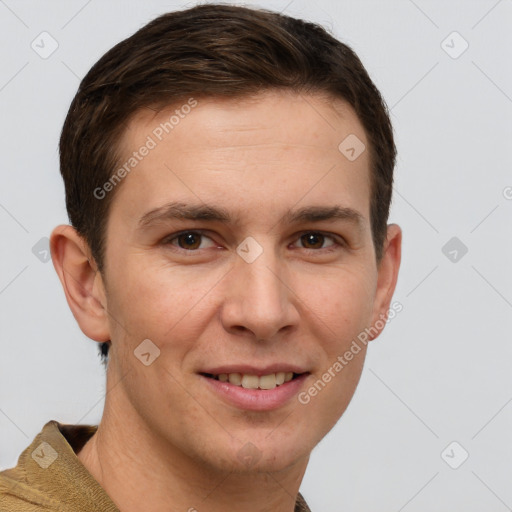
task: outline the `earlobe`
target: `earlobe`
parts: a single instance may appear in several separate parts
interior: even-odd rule
[[[377,286],[374,304],[374,310],[372,322],[373,327],[372,332],[377,332],[370,339],[374,339],[378,337],[384,328],[394,291],[395,291],[401,259],[402,235],[401,228],[395,224],[389,224],[387,230],[387,236],[383,250],[383,254],[378,266],[378,273]]]
[[[106,298],[101,274],[97,270],[86,242],[71,225],[59,225],[53,231],[50,238],[50,248],[54,266],[63,287],[67,302],[83,333],[93,340],[101,342],[110,340]]]

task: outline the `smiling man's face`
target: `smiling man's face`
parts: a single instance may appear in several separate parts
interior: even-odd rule
[[[275,471],[306,461],[310,452],[340,418],[353,395],[362,370],[365,347],[306,404],[298,400],[347,351],[358,334],[386,313],[394,286],[399,257],[399,236],[392,230],[391,246],[377,265],[370,224],[370,157],[368,149],[352,162],[337,147],[351,133],[369,147],[365,132],[353,110],[344,102],[285,92],[266,92],[251,100],[202,99],[160,142],[151,134],[179,105],[156,114],[147,108],[132,119],[122,141],[123,162],[151,136],[158,142],[121,183],[112,204],[107,225],[104,286],[111,346],[108,378],[112,389],[106,397],[105,415],[118,413],[136,436],[149,436],[178,461],[181,456],[214,469]],[[144,339],[152,360],[155,345],[161,354],[147,366],[133,353]],[[237,385],[238,373],[245,386],[272,389],[248,389]]]

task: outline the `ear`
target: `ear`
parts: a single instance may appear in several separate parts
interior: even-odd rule
[[[101,342],[110,340],[107,304],[103,280],[90,253],[90,249],[85,241],[71,225],[60,225],[53,230],[50,239],[50,249],[54,266],[63,287],[68,304],[83,333],[88,337],[96,341]]]
[[[390,224],[387,228],[387,234],[383,249],[383,254],[378,266],[378,275],[372,322],[372,326],[370,340],[377,338],[385,327],[390,305],[397,281],[401,258],[402,234],[401,228],[395,224]]]

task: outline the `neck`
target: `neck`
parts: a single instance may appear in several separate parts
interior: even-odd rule
[[[275,472],[240,472],[221,470],[202,460],[193,459],[157,434],[151,431],[129,403],[121,386],[109,386],[107,377],[107,393],[104,413],[97,431],[77,455],[80,461],[103,488],[121,512],[133,512],[144,510],[151,512],[168,512],[173,509],[191,512],[218,512],[235,509],[246,512],[294,512],[296,498],[309,458],[301,459],[288,468]]]

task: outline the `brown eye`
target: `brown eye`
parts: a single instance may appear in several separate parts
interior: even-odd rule
[[[321,248],[321,247],[323,243],[323,235],[315,233],[308,233],[301,236],[301,240],[304,245],[308,248]],[[311,246],[315,246],[313,247],[307,247],[308,245]]]
[[[326,237],[324,234],[316,232],[309,232],[302,235],[300,239],[302,243],[306,249],[322,249],[326,238],[333,239],[330,236]],[[335,244],[330,244],[333,245]]]
[[[215,246],[214,242],[207,236],[204,233],[196,231],[183,231],[183,232],[170,235],[163,240],[164,245],[170,245],[176,248],[188,251],[195,251],[199,249],[203,249]]]
[[[176,237],[178,244],[181,248],[191,250],[199,248],[201,241],[201,237],[202,235],[198,233],[189,232],[180,235]]]

